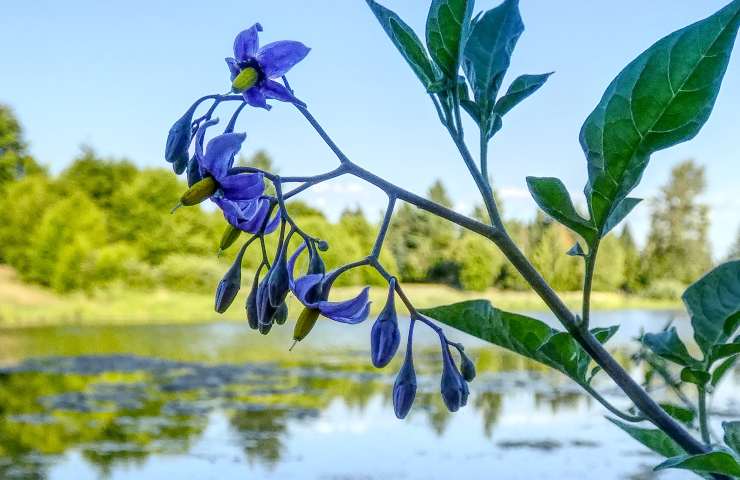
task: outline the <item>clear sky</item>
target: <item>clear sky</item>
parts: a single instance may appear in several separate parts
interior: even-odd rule
[[[200,95],[227,91],[229,82],[223,58],[230,55],[234,34],[258,20],[264,26],[263,42],[285,39],[301,40],[313,50],[289,75],[293,88],[352,160],[420,194],[437,178],[443,179],[459,210],[468,212],[477,201],[475,189],[419,83],[380,28],[363,0],[185,1],[4,0],[0,22],[0,101],[12,105],[25,127],[33,155],[57,172],[78,153],[81,143],[93,146],[100,154],[126,157],[143,166],[163,166],[163,147],[170,124]],[[503,199],[506,216],[532,218],[536,209],[526,190],[525,175],[559,176],[579,201],[586,178],[585,158],[578,144],[578,130],[608,84],[626,63],[662,36],[706,16],[723,6],[726,0],[563,0],[520,0],[526,30],[519,43],[505,85],[517,74],[556,71],[544,88],[512,112],[491,147],[493,177]],[[711,236],[716,256],[724,255],[740,224],[740,170],[737,149],[740,108],[740,57],[734,55],[712,117],[695,141],[655,154],[636,195],[648,198],[667,180],[671,166],[689,157],[706,166],[709,190],[703,200],[711,206]],[[278,104],[271,112],[251,111],[243,115],[237,130],[247,130],[246,154],[264,148],[274,157],[282,173],[309,174],[332,169],[336,160],[292,107]],[[335,215],[345,206],[359,204],[373,217],[383,206],[383,196],[357,180],[345,179],[319,187],[305,199]],[[421,33],[426,16],[427,1],[388,0],[384,1]],[[647,231],[648,207],[643,203],[629,220],[640,237]],[[493,7],[497,2],[479,0],[476,9]]]

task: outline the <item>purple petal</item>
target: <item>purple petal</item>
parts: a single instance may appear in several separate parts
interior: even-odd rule
[[[253,200],[260,196],[264,190],[264,181],[262,173],[247,173],[243,174],[228,175],[218,178],[219,184],[223,192],[224,197],[231,200]]]
[[[206,153],[200,161],[201,169],[210,174],[218,180],[226,176],[226,172],[231,166],[233,162],[233,158],[240,149],[246,135],[242,133],[230,133],[217,136],[209,141],[206,149]]]
[[[234,58],[228,57],[229,58],[225,58],[225,60],[229,69],[230,73],[230,78],[232,82],[240,72],[240,70],[237,64],[237,62]]]
[[[262,92],[267,98],[279,100],[281,101],[295,103],[304,106],[306,104],[297,99],[284,85],[272,80],[268,80],[260,87]]]
[[[236,228],[239,228],[239,222],[243,219],[240,207],[237,203],[219,196],[214,196],[210,198],[222,211],[225,218],[229,224]]]
[[[316,308],[320,302],[307,302],[306,297],[310,290],[318,284],[320,284],[324,277],[322,274],[308,274],[301,277],[295,281],[294,289],[293,291],[295,295],[304,306],[311,308]]]
[[[255,23],[253,26],[239,33],[235,39],[234,44],[234,55],[238,61],[245,61],[256,56],[259,45],[258,32],[263,31],[262,27],[259,23]]]
[[[261,65],[266,76],[271,79],[278,78],[282,76],[289,71],[292,67],[303,59],[309,53],[310,49],[300,42],[286,40],[274,42],[264,46],[257,52],[256,56]]]
[[[330,319],[344,323],[359,323],[366,319],[369,309],[369,289],[367,286],[359,295],[352,299],[339,302],[331,302],[325,301],[319,302],[318,307],[322,314]]]
[[[245,205],[242,211],[243,215],[243,219],[239,224],[238,228],[249,233],[258,233],[264,223],[269,210],[269,201],[262,202],[264,201],[256,200],[258,201],[240,202]]]
[[[274,217],[265,227],[264,232],[265,234],[269,234],[275,231],[280,223],[281,217],[280,212],[276,213]]]
[[[255,86],[244,91],[242,95],[247,103],[252,106],[265,109],[269,111],[272,107],[266,103],[266,97],[261,91],[259,87]]]
[[[294,279],[294,274],[295,264],[297,259],[300,255],[307,247],[305,242],[299,246],[289,259],[287,263],[288,274],[289,280],[289,285],[291,290],[295,295],[296,289],[296,283]]]

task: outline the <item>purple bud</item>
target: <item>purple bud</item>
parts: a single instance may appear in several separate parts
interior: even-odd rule
[[[196,155],[193,155],[189,162],[187,166],[187,182],[189,187],[193,185],[199,181],[203,178],[200,168],[198,160]]]
[[[287,264],[284,247],[281,247],[273,265],[266,277],[268,297],[271,306],[277,308],[285,299],[289,291],[289,277],[287,268]]]
[[[271,304],[268,297],[268,287],[267,287],[266,279],[259,284],[256,295],[256,302],[258,323],[258,327],[261,331],[266,328],[269,331],[268,327],[272,325],[275,313],[275,308]]]
[[[172,126],[168,135],[165,150],[165,160],[173,165],[174,172],[179,175],[184,171],[188,164],[189,159],[188,152],[192,136],[192,119],[197,103],[188,109],[183,116],[178,119]]]
[[[249,325],[251,329],[257,330],[259,325],[258,316],[257,302],[258,278],[258,274],[256,274],[253,281],[252,287],[247,298],[246,303],[246,308],[247,320]]]
[[[287,321],[288,313],[288,308],[286,303],[282,302],[277,308],[274,318],[274,322],[279,325],[283,325]]]
[[[441,392],[443,400],[449,411],[454,412],[467,403],[467,399],[469,392],[465,381],[455,365],[450,353],[445,339],[441,336],[442,346],[443,368],[441,379]]]
[[[458,350],[461,356],[461,365],[460,370],[463,377],[465,381],[470,382],[475,378],[476,374],[476,369],[474,364],[470,358],[462,350]]]
[[[400,334],[394,300],[395,279],[393,277],[389,283],[388,298],[386,304],[373,325],[371,332],[371,358],[373,365],[377,368],[385,367],[392,359],[396,353],[400,344]]]
[[[223,313],[229,308],[240,289],[241,283],[241,267],[244,254],[250,243],[246,241],[236,256],[234,262],[219,283],[215,297],[215,310],[219,313]]]
[[[404,419],[409,412],[413,404],[415,398],[417,386],[416,377],[413,364],[412,342],[413,332],[413,320],[409,329],[407,348],[404,362],[396,378],[393,389],[393,402],[395,415],[400,419]]]

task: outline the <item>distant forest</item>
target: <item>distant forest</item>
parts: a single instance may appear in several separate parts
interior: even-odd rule
[[[191,206],[169,214],[187,185],[162,168],[141,169],[125,159],[102,158],[87,147],[58,175],[49,175],[42,161],[29,156],[22,129],[11,109],[0,104],[0,262],[13,267],[24,281],[46,286],[60,293],[118,286],[145,289],[158,287],[198,292],[215,286],[236,250],[234,246],[220,259],[215,255],[226,224],[220,212]],[[638,249],[628,225],[603,240],[594,283],[595,290],[627,292],[659,298],[673,298],[713,265],[708,239],[709,216],[707,207],[696,200],[705,188],[704,169],[690,160],[677,165],[657,198],[648,201],[652,223],[644,249]],[[397,208],[383,254],[383,263],[404,282],[435,282],[475,291],[490,288],[524,290],[526,284],[487,240],[404,204]],[[532,222],[507,220],[509,231],[553,287],[560,290],[578,290],[582,284],[582,260],[565,254],[578,240],[573,233],[539,213]],[[359,208],[345,210],[334,224],[320,211],[301,201],[288,203],[291,214],[306,229],[331,244],[324,257],[329,267],[356,260],[370,251],[379,218],[370,218]],[[370,271],[357,269],[340,278],[343,284],[378,283],[379,279]],[[449,207],[452,203],[442,182],[437,180],[426,193],[429,198]],[[250,158],[238,158],[241,164],[271,169],[273,162],[267,153],[260,152]],[[254,270],[258,258],[246,256],[245,270]],[[740,231],[730,256],[740,257]],[[486,222],[482,207],[469,214]]]

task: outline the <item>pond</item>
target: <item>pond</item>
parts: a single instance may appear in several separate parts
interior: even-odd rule
[[[289,353],[291,328],[277,328],[265,337],[238,323],[175,326],[63,327],[0,331],[0,478],[66,480],[109,479],[308,479],[331,480],[414,479],[576,479],[686,479],[695,477],[679,472],[653,474],[650,468],[660,460],[607,421],[602,407],[582,394],[569,380],[518,357],[453,331],[449,336],[464,343],[476,362],[479,375],[472,384],[469,405],[453,415],[446,412],[438,393],[438,343],[432,333],[418,329],[416,355],[420,389],[413,411],[404,422],[394,418],[390,393],[398,362],[381,371],[373,369],[368,359],[369,323],[353,327],[323,321],[307,339]],[[629,363],[629,352],[621,347],[643,327],[656,330],[672,319],[685,331],[687,320],[670,312],[621,311],[595,313],[595,325],[623,325],[610,347],[618,351],[620,361]],[[718,390],[712,409],[720,416],[740,410],[740,376],[736,371]],[[596,384],[614,403],[625,404],[604,377]]]

